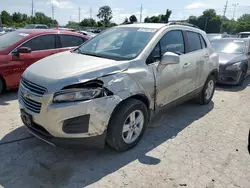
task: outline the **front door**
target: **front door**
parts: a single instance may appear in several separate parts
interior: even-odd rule
[[[183,56],[185,56],[185,50],[184,39],[182,31],[178,30],[171,30],[166,33],[159,42],[152,53],[151,53],[150,57],[154,57],[154,62],[149,65],[152,66],[154,73],[155,71],[156,89],[156,108],[158,108],[174,101],[180,97],[180,85],[183,80],[181,69],[183,69],[181,67],[183,63]],[[182,61],[178,64],[171,64],[166,66],[166,67],[156,70],[159,65],[160,60],[162,56],[162,55],[167,52],[172,52],[178,54],[180,57],[180,61]]]
[[[55,40],[55,35],[51,34],[48,35],[44,35],[36,37],[23,44],[23,45],[19,47],[27,47],[31,48],[31,53],[22,53],[18,54],[14,53],[11,57],[10,63],[19,67],[17,71],[17,67],[14,74],[11,75],[11,78],[13,87],[17,87],[19,84],[20,79],[22,74],[26,69],[28,67],[32,64],[41,59],[51,55],[60,52],[58,51],[60,50],[56,49]]]

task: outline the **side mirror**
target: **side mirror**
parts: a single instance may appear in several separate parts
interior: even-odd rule
[[[172,64],[178,64],[180,63],[180,59],[179,55],[172,52],[166,52],[162,57],[157,68],[158,71],[164,69],[167,65]]]
[[[27,53],[31,53],[31,48],[27,47],[21,47],[17,49],[16,54]]]

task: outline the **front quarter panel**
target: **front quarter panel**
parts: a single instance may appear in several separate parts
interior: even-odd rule
[[[149,108],[152,109],[154,108],[154,78],[152,68],[146,65],[145,63],[141,62],[135,62],[136,66],[133,66],[133,62],[131,65],[129,69],[123,72],[105,77],[100,78],[104,83],[104,87],[105,87],[121,98],[123,100],[135,95],[142,95],[146,96],[149,102]]]

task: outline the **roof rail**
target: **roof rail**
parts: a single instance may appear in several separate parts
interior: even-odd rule
[[[167,23],[167,25],[180,25],[192,27],[197,28],[199,27],[197,26],[196,25],[185,22],[174,22],[176,21],[173,22],[169,21],[171,22]]]

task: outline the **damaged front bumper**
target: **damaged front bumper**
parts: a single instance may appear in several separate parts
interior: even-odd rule
[[[31,134],[50,144],[55,146],[60,145],[84,145],[92,147],[103,147],[105,142],[106,134],[106,130],[113,111],[117,105],[122,100],[117,96],[115,95],[98,98],[91,100],[79,102],[59,103],[52,103],[54,94],[46,94],[40,97],[29,95],[25,97],[21,96],[24,88],[20,87],[18,92],[19,98],[19,102],[21,113],[21,118]],[[40,112],[34,111],[31,106],[37,104],[41,104]]]

